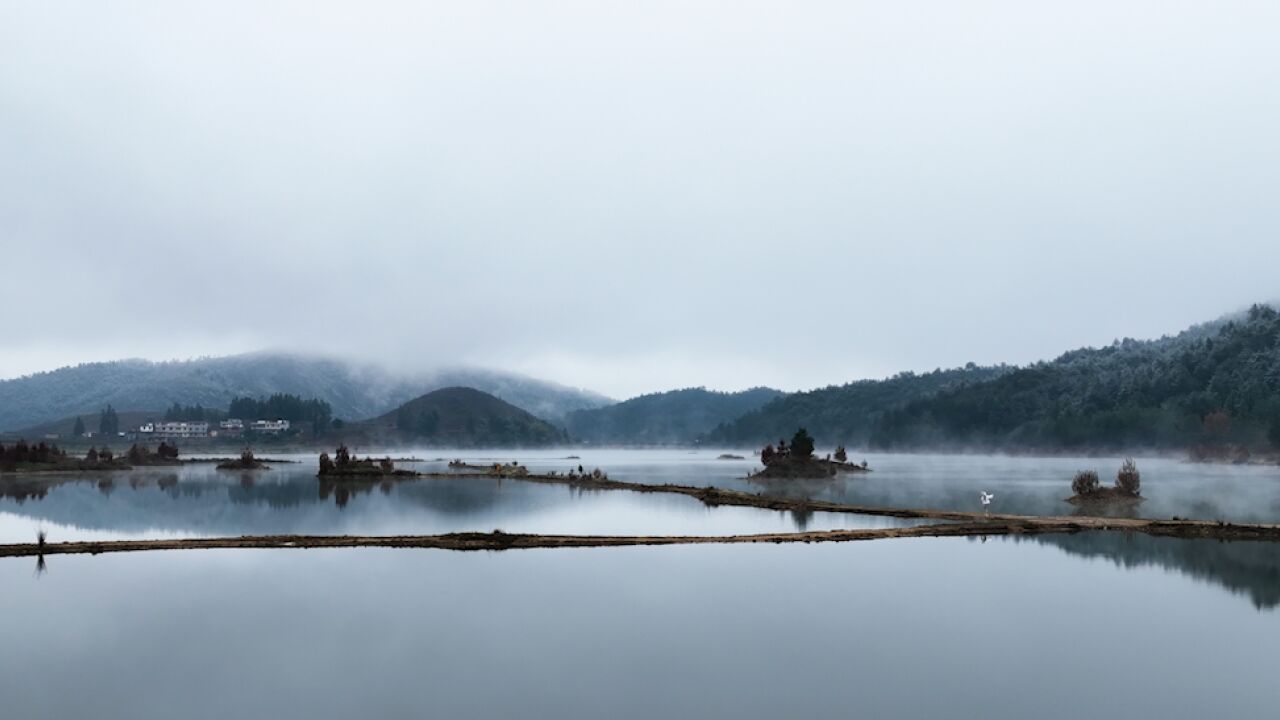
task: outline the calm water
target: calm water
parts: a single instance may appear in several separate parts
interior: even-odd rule
[[[622,492],[582,492],[565,487],[486,479],[424,480],[347,490],[321,486],[314,476],[315,456],[292,456],[303,461],[252,474],[218,471],[209,465],[143,470],[106,477],[97,474],[0,481],[0,542],[28,542],[43,527],[53,541],[87,538],[200,536],[279,533],[342,534],[435,533],[457,531],[629,534],[723,534],[898,525],[905,521],[822,513],[798,515],[744,508],[707,508],[691,498]],[[1106,479],[1120,466],[1120,458],[1018,458],[975,456],[867,455],[874,472],[821,481],[761,483],[745,480],[756,460],[717,460],[718,451],[677,451],[580,450],[581,459],[565,460],[566,450],[509,454],[450,454],[436,450],[413,453],[433,461],[408,465],[421,470],[442,470],[446,464],[433,458],[460,456],[475,462],[518,459],[536,470],[605,469],[612,478],[628,481],[728,487],[757,493],[816,498],[878,506],[979,510],[978,494],[981,489],[996,493],[992,511],[1031,514],[1070,514],[1078,510],[1063,501],[1075,470],[1095,467]],[[1147,517],[1190,517],[1214,520],[1280,522],[1280,468],[1190,464],[1166,459],[1139,459],[1146,502],[1128,512]]]
[[[1088,533],[1027,539],[913,539],[830,545],[704,546],[461,553],[427,550],[196,551],[0,560],[0,708],[14,718],[496,718],[808,717],[815,716],[1018,718],[1272,716],[1280,700],[1273,681],[1280,653],[1280,546]],[[622,492],[581,493],[564,487],[478,479],[423,480],[344,492],[320,486],[308,461],[249,476],[201,467],[2,483],[0,541],[31,541],[40,527],[55,541],[84,537],[151,537],[270,533],[429,533],[461,530],[590,533],[710,534],[879,525],[896,521],[821,513],[805,516],[746,508],[707,508],[691,498]],[[808,485],[758,486],[743,479],[752,461],[719,461],[715,453],[596,451],[570,462],[561,451],[516,456],[538,469],[604,468],[616,479],[720,486],[875,504],[975,509],[978,490],[995,491],[997,511],[1063,513],[1066,484],[1075,468],[1118,466],[1119,460],[869,456],[875,473]],[[1280,473],[1272,469],[1205,466],[1143,460],[1145,514],[1277,520]]]
[[[51,540],[185,537],[254,534],[429,534],[460,531],[490,531],[586,534],[727,534],[909,525],[917,521],[878,517],[820,513],[796,514],[745,508],[708,508],[692,497],[621,492],[585,492],[567,487],[481,478],[429,479],[339,488],[317,482],[314,456],[297,456],[306,462],[274,465],[272,470],[254,473],[218,471],[210,463],[109,474],[90,473],[0,480],[0,542],[31,542],[42,528]],[[673,476],[677,481],[700,482],[702,466],[686,462],[684,475]],[[665,479],[674,468],[660,455],[650,465]],[[424,470],[445,470],[444,461],[404,464]]]
[[[461,553],[425,550],[214,551],[53,557],[40,577],[30,559],[0,560],[0,692],[6,718],[447,718],[860,717],[891,718],[1272,717],[1276,709],[1275,667],[1280,666],[1280,614],[1245,601],[1243,592],[1150,562],[1117,562],[1106,554],[1121,537],[1099,535],[1072,549],[1026,540],[918,539],[832,545],[708,546]],[[1209,554],[1224,544],[1162,539],[1140,549],[1152,555]]]

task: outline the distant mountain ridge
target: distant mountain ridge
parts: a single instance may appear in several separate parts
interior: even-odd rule
[[[605,407],[571,412],[564,418],[564,426],[574,440],[600,444],[654,445],[691,443],[703,434],[721,424],[758,408],[784,393],[771,388],[760,387],[733,393],[712,391],[702,388],[691,388],[644,395]]]
[[[741,447],[759,445],[790,437],[800,426],[825,444],[843,443],[856,446],[866,445],[881,416],[914,400],[934,395],[946,389],[990,381],[1014,370],[1009,366],[982,367],[970,364],[965,367],[919,374],[908,372],[883,380],[865,380],[781,396],[754,410],[711,429],[702,439],[707,444]]]
[[[1121,339],[1107,346],[1069,351],[1055,359],[1022,366],[972,366],[923,374],[903,373],[887,380],[858,382],[785,396],[708,433],[705,442],[746,447],[782,438],[802,426],[826,442],[887,449],[1122,450],[1192,448],[1207,455],[1241,457],[1242,448],[1280,450],[1280,313],[1263,304],[1246,311],[1190,327],[1181,333],[1152,340]]]
[[[555,421],[574,410],[598,407],[612,402],[602,395],[514,374],[474,369],[454,369],[415,373],[395,373],[371,364],[358,364],[335,359],[273,353],[256,353],[185,361],[156,362],[131,360],[82,364],[0,382],[0,430],[20,430],[79,414],[93,413],[110,404],[120,411],[162,411],[176,402],[224,409],[235,396],[261,397],[283,392],[327,401],[337,417],[353,421],[375,417],[429,391],[449,386],[469,386],[492,394],[539,417]]]
[[[965,446],[987,448],[1195,448],[1210,454],[1237,454],[1240,448],[1280,450],[1280,314],[1270,306],[1256,305],[1244,314],[1193,327],[1177,335],[1146,341],[1126,339],[1101,348],[1086,348],[1069,352],[1054,360],[1022,367],[988,383],[956,388],[908,403],[883,416],[871,436],[871,445],[887,448]]]

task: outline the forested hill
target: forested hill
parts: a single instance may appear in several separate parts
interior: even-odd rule
[[[702,438],[706,444],[738,447],[762,445],[793,434],[798,427],[804,427],[825,445],[843,443],[855,446],[866,446],[874,426],[885,413],[916,399],[929,396],[944,390],[991,380],[1013,370],[1009,366],[981,367],[970,364],[966,367],[920,374],[906,372],[885,380],[867,380],[781,396],[755,410],[715,427]]]
[[[597,409],[575,411],[566,416],[564,424],[573,440],[602,444],[654,445],[691,443],[704,433],[722,423],[758,408],[782,394],[779,390],[761,387],[734,393],[709,391],[703,388],[690,388],[641,396],[613,405]]]
[[[406,403],[395,410],[366,424],[395,431],[402,440],[451,447],[534,447],[565,443],[567,439],[561,430],[523,410],[492,395],[467,387],[453,387],[434,391]]]
[[[952,389],[906,404],[878,419],[870,439],[872,445],[883,448],[969,445],[996,448],[1184,448],[1203,445],[1280,446],[1280,316],[1271,306],[1256,306],[1236,320],[1196,327],[1178,336],[1149,342],[1125,340],[1104,348],[1077,350],[1054,360],[1019,369],[990,382]]]
[[[611,400],[596,394],[517,375],[474,369],[460,369],[414,373],[393,373],[372,365],[359,365],[334,359],[267,353],[160,363],[134,360],[84,364],[0,382],[0,430],[17,430],[79,414],[95,413],[110,404],[121,411],[162,411],[175,403],[223,408],[236,396],[265,397],[281,392],[329,402],[335,417],[356,420],[377,416],[412,398],[442,387],[465,385],[483,390],[538,416],[554,420],[573,410],[603,406]]]

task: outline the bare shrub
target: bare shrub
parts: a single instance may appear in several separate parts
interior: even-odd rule
[[[1097,472],[1092,470],[1078,471],[1072,482],[1072,489],[1075,495],[1080,496],[1089,496],[1099,491],[1100,487],[1100,480]]]
[[[1117,475],[1115,482],[1115,487],[1117,491],[1123,494],[1136,497],[1140,494],[1140,474],[1133,459],[1126,459]]]

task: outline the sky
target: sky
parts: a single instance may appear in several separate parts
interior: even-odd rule
[[[939,0],[935,1],[357,2],[28,2],[0,0],[0,311],[10,329],[0,341],[0,378],[120,356],[171,359],[270,349],[358,358],[405,369],[471,365],[516,371],[621,397],[677,387],[798,389],[974,362],[1028,362],[1122,337],[1155,337],[1276,297],[1280,249],[1280,3],[1262,2]]]

